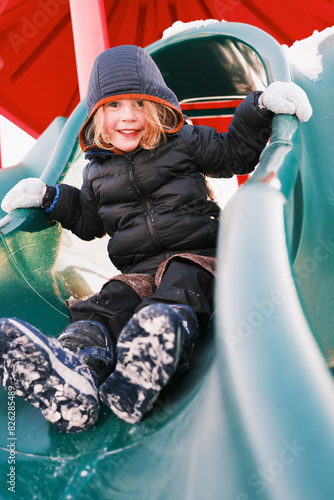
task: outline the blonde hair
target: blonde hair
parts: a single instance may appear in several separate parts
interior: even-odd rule
[[[145,149],[153,149],[166,140],[166,134],[176,128],[179,120],[176,112],[164,104],[147,100],[130,99],[143,114],[147,121],[143,138],[140,142],[140,146]],[[110,142],[110,137],[104,129],[104,111],[107,104],[100,106],[93,115],[93,118],[87,127],[85,135],[89,146],[96,146],[103,149],[114,150],[114,146]]]

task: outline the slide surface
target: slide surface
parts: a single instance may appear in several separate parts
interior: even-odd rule
[[[149,48],[162,67],[194,44],[223,62],[211,71],[229,72],[228,54],[239,55],[240,67],[224,94],[240,96],[245,91],[235,83],[237,77],[255,85],[266,84],[272,79],[292,79],[307,91],[314,111],[311,121],[300,126],[295,117],[275,117],[271,142],[264,152],[257,171],[227,204],[222,219],[219,244],[216,301],[217,310],[196,354],[189,372],[178,384],[166,390],[149,416],[141,424],[131,425],[119,420],[104,406],[97,425],[85,433],[74,435],[59,434],[30,404],[0,389],[0,499],[12,498],[14,490],[19,499],[84,500],[93,498],[119,500],[187,499],[192,500],[315,499],[332,500],[332,472],[334,464],[334,389],[330,370],[334,357],[333,291],[334,285],[334,173],[333,168],[334,98],[333,43],[330,37],[319,47],[323,68],[318,80],[311,80],[289,64],[281,48],[261,31],[244,25],[224,23],[228,26],[190,30]],[[115,273],[106,255],[106,239],[85,243],[49,221],[41,210],[16,210],[0,221],[0,316],[16,316],[35,325],[47,334],[57,336],[68,322],[64,301],[69,297],[80,298],[93,293]],[[85,108],[82,102],[67,122],[60,117],[47,129],[32,151],[20,165],[0,172],[0,199],[20,177],[38,176],[47,183],[64,182],[80,187],[82,168],[85,162],[77,143],[78,132],[85,118]],[[102,255],[98,267],[93,265],[90,256],[97,251]],[[195,84],[188,98],[200,97]],[[202,72],[196,83],[203,88],[205,78]]]

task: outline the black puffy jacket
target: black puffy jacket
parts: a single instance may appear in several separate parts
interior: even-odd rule
[[[121,272],[153,272],[163,260],[176,253],[189,252],[213,256],[215,252],[219,214],[219,207],[211,200],[204,176],[219,177],[230,177],[235,174],[245,174],[251,172],[258,162],[259,156],[269,137],[272,113],[259,110],[255,103],[257,92],[252,92],[238,107],[229,129],[229,133],[220,134],[213,128],[184,124],[179,131],[168,136],[166,143],[151,151],[140,148],[128,155],[93,148],[86,155],[90,161],[83,171],[83,184],[81,190],[64,184],[60,185],[60,199],[49,217],[60,222],[85,241],[107,234],[111,237],[108,246],[110,259]]]

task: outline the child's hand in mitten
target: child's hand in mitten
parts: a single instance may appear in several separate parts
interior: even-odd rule
[[[260,96],[258,100],[258,105],[260,109],[263,108],[267,109],[277,114],[295,114],[300,122],[304,122],[308,121],[312,114],[312,108],[304,90],[293,82],[281,82],[277,81],[269,85]]]
[[[20,208],[42,207],[43,197],[46,191],[46,186],[40,179],[36,178],[26,178],[17,183],[5,196],[2,201],[1,206],[2,210],[6,212],[10,212],[15,209]]]

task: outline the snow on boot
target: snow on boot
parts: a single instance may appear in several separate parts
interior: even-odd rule
[[[197,320],[193,311],[190,307],[165,305],[160,303],[156,303],[145,307],[135,314],[123,329],[118,340],[116,348],[117,356],[117,363],[115,371],[101,386],[99,391],[100,399],[119,417],[129,423],[139,422],[150,409],[162,390],[170,380],[176,369],[182,354],[184,341],[193,327],[198,332]],[[181,315],[181,307],[191,318],[191,324],[186,321]]]
[[[67,432],[78,432],[92,427],[97,421],[99,412],[98,389],[98,379],[93,369],[88,366],[84,356],[70,351],[66,345],[53,337],[48,337],[32,326],[20,320],[12,318],[2,318],[0,322],[0,383],[7,389],[14,388],[16,395],[22,396],[36,407],[41,409],[43,415],[49,421],[60,431]]]

